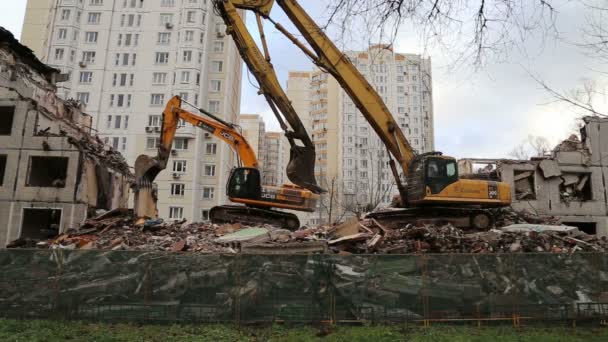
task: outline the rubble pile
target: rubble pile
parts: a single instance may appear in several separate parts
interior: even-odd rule
[[[248,227],[238,224],[189,223],[184,220],[179,222],[165,222],[161,219],[136,221],[131,212],[125,209],[117,209],[88,220],[78,230],[72,230],[49,241],[13,241],[9,247],[27,247],[71,249],[134,250],[212,253],[285,254],[304,254],[315,253],[348,255],[353,254],[461,253],[503,253],[536,252],[569,253],[579,251],[591,251],[602,252],[608,250],[608,240],[584,233],[573,227],[555,225],[555,221],[550,218],[544,220],[529,213],[506,210],[500,213],[501,228],[478,232],[465,231],[449,224],[439,225],[408,225],[393,230],[374,219],[357,220],[353,218],[339,225],[304,228],[293,232],[271,226]]]

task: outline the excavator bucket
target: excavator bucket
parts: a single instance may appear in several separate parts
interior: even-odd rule
[[[314,174],[315,156],[314,148],[295,145],[291,147],[290,154],[290,160],[287,166],[286,174],[289,179],[294,184],[307,189],[317,194],[323,193],[327,192],[317,184]]]

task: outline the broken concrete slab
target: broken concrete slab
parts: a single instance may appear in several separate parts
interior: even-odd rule
[[[270,239],[270,236],[268,236],[268,229],[264,228],[248,228],[229,234],[228,234],[214,240],[219,243],[244,242],[253,240],[264,236],[268,239]]]
[[[573,226],[559,225],[528,224],[514,224],[508,226],[497,228],[497,230],[504,232],[520,233],[529,232],[554,232],[566,234],[571,235],[578,235],[582,232],[578,228]]]
[[[541,160],[538,166],[541,170],[543,174],[544,178],[549,178],[554,177],[561,176],[561,170],[557,161],[552,159],[545,159]]]

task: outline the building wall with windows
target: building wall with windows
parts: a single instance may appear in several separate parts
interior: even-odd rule
[[[289,158],[289,145],[282,132],[266,132],[264,136],[265,140],[265,152],[262,158],[263,162],[262,177],[262,184],[279,186],[289,182],[286,176],[286,169]]]
[[[377,206],[387,206],[397,191],[389,166],[386,149],[375,132],[334,78],[318,70],[309,73],[308,92],[303,91],[301,87],[288,88],[288,94],[297,98],[298,110],[303,113],[307,111],[310,122],[310,133],[315,144],[317,157],[315,173],[318,183],[329,192],[320,198],[318,211],[305,222],[312,224],[340,221],[347,217],[370,210]],[[422,153],[434,150],[433,111],[430,59],[423,58],[419,55],[395,53],[389,46],[375,45],[364,51],[352,51],[345,53],[379,94],[415,150]],[[306,78],[306,73],[292,71],[288,85],[301,85]],[[332,207],[331,220],[328,214]]]
[[[194,106],[205,108],[227,121],[236,122],[240,104],[241,61],[233,43],[225,34],[225,27],[221,19],[213,14],[212,0],[55,0],[51,7],[43,60],[69,76],[69,80],[58,87],[58,94],[64,98],[73,98],[87,105],[85,110],[93,116],[93,127],[102,139],[114,149],[123,153],[131,165],[140,153],[155,155],[160,131],[161,114],[167,101],[175,94]],[[193,221],[204,219],[212,206],[227,202],[224,185],[235,158],[229,147],[195,127],[185,125],[178,128],[174,149],[166,170],[157,176],[159,216],[168,219],[186,218]],[[192,106],[184,103],[184,109],[195,110]]]
[[[242,134],[251,146],[257,157],[261,171],[263,168],[263,160],[266,154],[265,139],[265,123],[262,117],[256,114],[240,114],[238,123],[242,130]]]

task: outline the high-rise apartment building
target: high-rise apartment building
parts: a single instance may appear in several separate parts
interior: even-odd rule
[[[227,121],[236,122],[240,106],[241,72],[242,63],[235,46],[225,34],[225,27],[221,19],[214,15],[212,1],[206,0],[52,0],[50,7],[42,60],[70,76],[69,81],[59,84],[58,94],[65,98],[74,98],[86,104],[86,111],[93,116],[93,125],[100,137],[116,150],[121,151],[131,165],[139,154],[155,155],[160,133],[162,110],[171,96],[178,95],[195,106],[206,108]],[[227,145],[195,127],[184,125],[178,129],[167,169],[157,177],[159,216],[168,219],[206,220],[210,207],[226,202],[225,185],[230,169],[235,163],[235,156]],[[185,103],[184,109],[194,109]]]
[[[242,130],[242,134],[248,142],[256,154],[260,169],[263,169],[263,159],[266,154],[265,143],[265,123],[263,119],[260,115],[252,114],[241,114],[238,119],[238,123]]]
[[[289,143],[282,132],[265,132],[265,152],[263,156],[262,181],[262,184],[267,185],[274,185],[279,186],[286,183],[290,183],[286,176],[286,168],[289,161]]]
[[[375,132],[358,110],[353,102],[334,78],[319,70],[308,72],[290,72],[287,92],[289,97],[298,99],[296,103],[301,116],[307,112],[310,120],[310,133],[315,144],[317,157],[315,171],[317,182],[329,192],[322,196],[318,210],[307,223],[316,223],[341,220],[345,217],[368,211],[379,205],[388,205],[394,195],[398,193],[388,162],[387,150]],[[434,151],[433,111],[430,60],[419,55],[395,53],[389,46],[375,45],[364,51],[345,53],[380,95],[411,144],[420,153]],[[307,93],[302,85],[307,82],[309,89]]]

